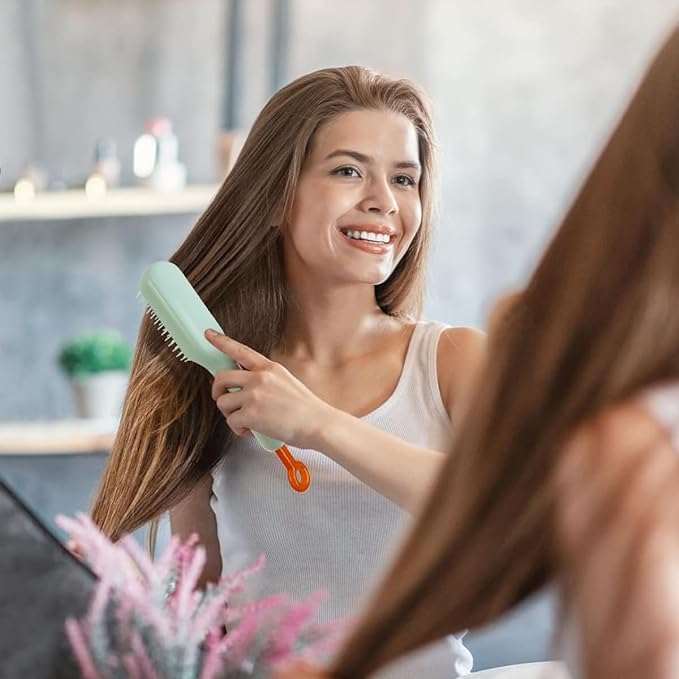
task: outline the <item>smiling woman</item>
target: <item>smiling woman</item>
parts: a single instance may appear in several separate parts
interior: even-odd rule
[[[393,111],[364,109],[340,114],[325,124],[316,133],[299,179],[283,246],[287,279],[297,286],[303,284],[299,277],[332,277],[336,284],[346,285],[358,291],[357,283],[380,285],[387,280],[416,237],[422,221],[422,203],[419,190],[420,170],[418,135],[410,119]],[[366,297],[374,305],[373,294]],[[357,250],[368,255],[357,256]]]
[[[435,157],[433,133],[427,99],[416,85],[355,66],[313,72],[287,85],[268,102],[255,123],[238,160],[214,200],[171,260],[180,267],[230,337],[208,335],[210,341],[246,369],[218,373],[211,385],[199,367],[177,361],[151,324],[143,321],[121,426],[93,509],[94,519],[113,539],[170,510],[172,530],[182,536],[198,532],[208,552],[204,581],[217,579],[234,555],[266,554],[268,562],[264,593],[285,592],[299,599],[320,588],[329,592],[319,617],[322,621],[356,613],[361,598],[377,579],[408,523],[408,511],[417,506],[443,461],[482,352],[481,333],[420,320],[434,210]],[[472,659],[459,638],[452,636],[393,668],[388,677],[454,677],[468,672]],[[250,439],[252,429],[286,442],[312,473],[312,487],[304,496],[290,492],[277,460]]]

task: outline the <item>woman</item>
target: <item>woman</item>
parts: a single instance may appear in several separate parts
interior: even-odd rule
[[[330,592],[320,619],[340,618],[354,611],[361,594],[373,583],[405,527],[408,514],[396,505],[411,507],[424,494],[442,461],[483,348],[480,332],[419,321],[434,212],[435,149],[428,103],[417,86],[353,66],[318,71],[299,78],[272,97],[255,122],[237,162],[214,200],[172,259],[183,271],[229,335],[249,346],[235,358],[249,371],[223,372],[212,383],[198,366],[178,362],[150,323],[143,321],[119,433],[93,508],[94,520],[114,539],[170,510],[172,532],[184,536],[197,531],[209,554],[203,580],[216,580],[234,553],[267,553],[265,592],[286,592],[298,598],[323,587]],[[250,359],[266,362],[264,386],[274,377],[284,396],[253,400],[261,414],[276,413],[285,427],[279,434],[311,471],[312,487],[305,496],[292,493],[276,458],[251,439],[244,404],[262,374]],[[472,660],[459,639],[453,637],[429,650],[393,676],[454,676],[468,672]],[[297,436],[301,411],[305,424],[329,436],[321,447]],[[235,341],[219,337],[215,342],[237,352]],[[232,386],[245,387],[238,395],[226,392]]]

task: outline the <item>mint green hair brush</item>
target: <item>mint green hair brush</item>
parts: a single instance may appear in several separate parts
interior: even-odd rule
[[[220,371],[240,368],[234,361],[208,342],[204,335],[205,330],[211,328],[223,333],[219,324],[179,268],[171,262],[159,261],[150,265],[143,274],[140,283],[140,292],[149,307],[151,316],[180,360],[193,362],[202,366],[214,376]],[[294,458],[284,443],[253,431],[256,440],[267,450],[276,453],[286,468],[290,487],[299,492],[307,491],[310,483],[310,475],[306,466]]]

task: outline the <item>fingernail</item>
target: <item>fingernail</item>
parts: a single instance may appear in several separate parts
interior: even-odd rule
[[[213,329],[210,328],[206,330],[206,334],[211,337],[216,337],[219,333]]]

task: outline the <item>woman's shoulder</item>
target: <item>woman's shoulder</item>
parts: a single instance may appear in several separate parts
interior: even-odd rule
[[[486,345],[486,334],[482,331],[472,327],[446,327],[441,331],[437,351],[437,375],[442,398],[447,411],[453,421],[457,420],[463,403],[472,390],[481,368],[485,359]]]
[[[649,385],[627,399],[609,405],[580,425],[570,439],[569,447],[578,449],[588,446],[607,449],[632,449],[654,441],[671,442],[673,431],[679,430],[679,381],[674,380]]]
[[[672,451],[672,439],[665,425],[644,402],[640,394],[635,397],[609,406],[604,409],[581,424],[568,439],[562,449],[556,470],[556,480],[564,485],[582,478],[596,470],[604,477],[608,469],[613,472],[629,464],[642,464],[650,453],[663,450]]]
[[[572,451],[575,456],[587,450],[598,449],[603,455],[608,451],[621,451],[644,447],[661,436],[663,432],[662,426],[649,410],[642,405],[638,399],[632,399],[608,406],[596,415],[590,418],[580,425],[566,443],[566,452]]]
[[[663,392],[654,388],[640,393],[621,402],[609,405],[599,413],[582,424],[576,431],[568,445],[572,448],[595,447],[603,451],[614,450],[623,451],[647,447],[648,445],[670,443],[666,423],[654,406],[654,399]]]

